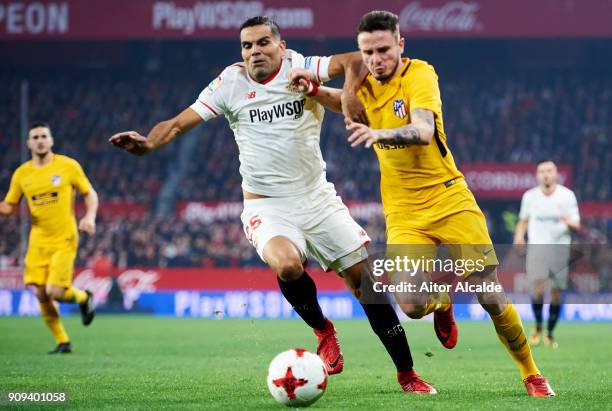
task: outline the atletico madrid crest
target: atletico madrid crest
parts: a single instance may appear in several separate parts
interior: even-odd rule
[[[405,118],[407,114],[406,107],[403,99],[398,99],[393,102],[393,106],[394,112],[397,117],[401,119]]]
[[[53,186],[59,186],[61,182],[61,177],[58,175],[53,175],[51,181]]]

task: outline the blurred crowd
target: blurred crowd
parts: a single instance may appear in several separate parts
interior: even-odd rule
[[[129,158],[116,150],[112,150],[106,140],[117,131],[136,130],[145,133],[152,127],[154,119],[166,119],[174,115],[177,108],[192,104],[192,94],[180,92],[172,87],[170,83],[144,76],[128,80],[118,78],[99,76],[84,77],[77,80],[68,76],[56,78],[40,78],[29,81],[29,118],[50,123],[55,140],[54,151],[78,159],[104,202],[117,200],[150,204],[154,202],[163,181],[172,170],[177,149],[176,145],[171,145],[143,159],[134,157]],[[8,186],[10,175],[20,163],[20,149],[25,140],[19,129],[19,95],[20,83],[16,78],[0,78],[1,90],[9,99],[0,99],[0,187],[4,193]],[[195,84],[185,81],[184,86],[191,90],[196,90]]]
[[[573,165],[573,189],[580,201],[602,201],[611,199],[612,174],[612,77],[557,73],[557,75],[529,75],[497,79],[484,77],[441,82],[444,123],[449,145],[458,164],[478,162],[511,162],[534,163],[543,158]],[[380,200],[378,185],[379,173],[375,153],[362,148],[351,149],[344,139],[347,135],[342,116],[328,111],[321,136],[321,144],[330,180],[334,182],[341,196],[349,200]],[[205,165],[194,162],[181,192],[181,198],[197,200],[240,199],[237,150],[226,124],[219,124],[222,130],[207,128],[202,133],[206,142],[198,145],[196,158],[207,158]]]
[[[82,236],[78,264],[85,265],[92,257],[108,255],[116,266],[245,266],[262,264],[244,236],[239,220],[211,223],[185,222],[174,214],[158,216],[155,212],[165,180],[177,169],[179,144],[171,144],[148,157],[132,157],[107,145],[107,137],[120,130],[136,130],[144,134],[158,121],[166,119],[192,103],[205,84],[189,78],[171,81],[148,75],[124,79],[110,75],[35,77],[30,82],[30,119],[48,121],[56,138],[55,151],[78,159],[104,202],[119,201],[145,204],[150,212],[137,218],[99,218],[96,236]],[[507,75],[441,79],[444,119],[449,145],[458,163],[485,162],[535,162],[544,156],[573,166],[573,188],[579,201],[611,201],[612,153],[609,137],[612,133],[612,77],[559,71],[553,74]],[[238,151],[226,121],[218,119],[194,131],[186,138],[197,139],[180,184],[171,187],[173,204],[185,200],[241,200],[240,177],[238,171]],[[320,141],[329,176],[342,197],[348,200],[379,201],[378,165],[373,151],[348,146],[342,116],[327,112]],[[0,194],[6,193],[11,175],[20,162],[19,155],[24,139],[19,129],[19,81],[14,76],[0,77],[1,92],[10,98],[0,100]],[[14,216],[0,220],[0,267],[15,264],[19,257],[19,220]],[[511,241],[511,224],[497,205],[488,211],[485,204],[493,239],[497,241]],[[583,237],[591,241],[608,242],[612,239],[612,219],[588,219]],[[363,223],[371,236],[384,243],[384,221],[378,217]],[[515,214],[517,203],[510,210]]]
[[[239,219],[207,223],[196,221],[185,221],[173,215],[165,217],[157,217],[146,214],[135,218],[99,217],[97,224],[97,231],[95,235],[80,234],[80,245],[76,265],[82,267],[86,267],[101,256],[109,259],[115,267],[121,268],[130,267],[241,267],[264,266],[253,247],[247,242]],[[20,257],[19,236],[19,220],[16,215],[2,220],[0,227],[0,269],[18,265]],[[588,244],[610,244],[612,240],[612,219],[588,218],[583,220],[583,228],[573,241]],[[484,208],[491,235],[496,244],[511,243],[514,226],[503,219],[503,214],[493,213]],[[367,220],[358,220],[372,239],[372,244],[385,244],[385,224],[383,215],[373,215]]]
[[[611,199],[612,169],[612,151],[609,137],[612,133],[612,77],[558,73],[554,75],[516,75],[492,79],[486,77],[441,81],[444,119],[448,143],[458,163],[489,162],[534,162],[545,157],[573,166],[573,189],[580,201],[602,201]],[[169,118],[194,101],[204,84],[186,79],[179,84],[158,78],[145,76],[130,80],[96,76],[77,80],[66,77],[31,80],[30,118],[51,122],[56,140],[56,151],[75,157],[80,161],[103,199],[153,203],[165,179],[176,167],[177,144],[171,144],[147,157],[135,158],[110,148],[106,140],[117,131],[136,130],[144,134],[158,121]],[[241,200],[237,147],[226,121],[219,119],[192,132],[189,138],[197,138],[197,143],[185,175],[177,189],[178,200]],[[330,179],[335,183],[341,196],[350,200],[378,200],[378,165],[373,151],[361,148],[351,149],[345,140],[346,135],[342,115],[327,112],[320,140]],[[19,162],[20,145],[19,114],[19,82],[10,78],[1,78],[3,91],[11,98],[0,100],[0,189],[7,189],[10,175]]]

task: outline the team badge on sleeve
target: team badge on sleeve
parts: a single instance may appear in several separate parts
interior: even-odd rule
[[[58,186],[60,185],[61,181],[61,177],[58,175],[53,175],[51,179],[52,185],[57,187]]]
[[[218,77],[211,81],[207,87],[206,89],[210,92],[211,92],[217,89],[221,84],[222,79],[221,76],[218,76]]]
[[[393,102],[393,106],[394,112],[397,117],[401,119],[405,118],[407,114],[406,107],[403,99],[398,99]]]

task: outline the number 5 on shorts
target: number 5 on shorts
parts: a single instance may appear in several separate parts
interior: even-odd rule
[[[258,228],[261,224],[261,218],[257,215],[250,218],[247,225],[245,227],[245,232],[247,236],[248,241],[252,244],[253,244],[252,238],[253,234],[253,231]]]

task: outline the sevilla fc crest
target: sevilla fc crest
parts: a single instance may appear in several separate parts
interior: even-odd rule
[[[52,185],[57,187],[58,186],[60,185],[61,181],[61,177],[58,175],[53,175],[51,181],[52,181]]]
[[[398,99],[393,102],[393,106],[394,112],[397,117],[401,119],[405,118],[407,114],[406,107],[403,99]]]

